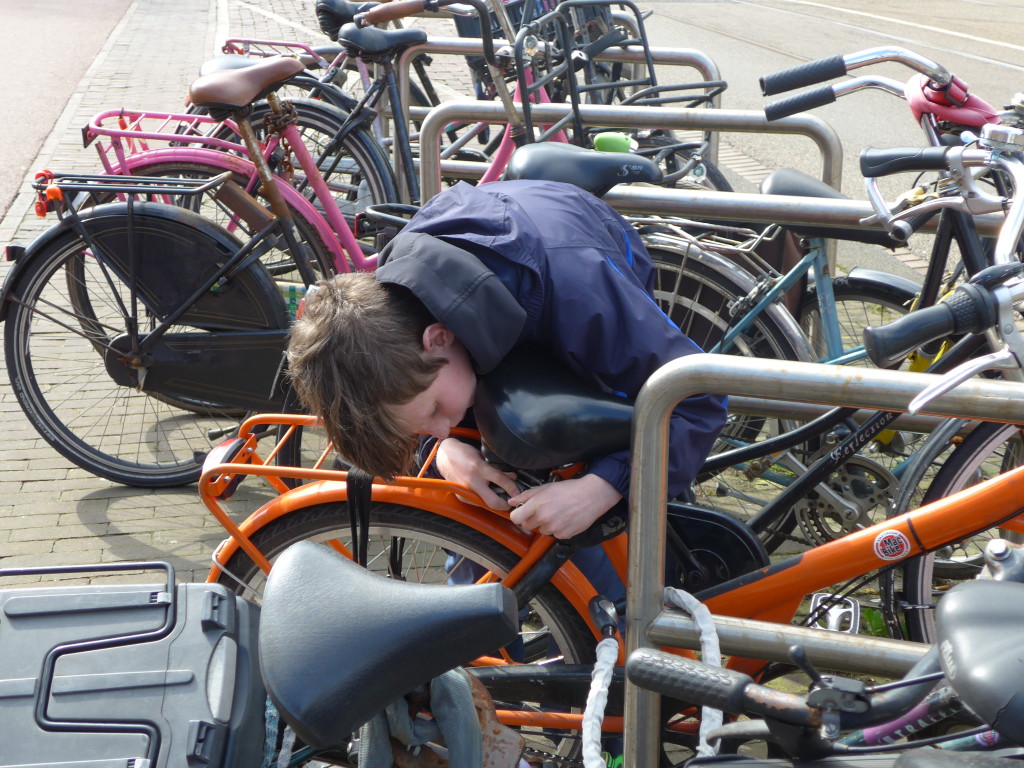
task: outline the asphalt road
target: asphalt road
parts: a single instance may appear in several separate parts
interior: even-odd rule
[[[973,92],[1000,108],[1009,101],[1024,83],[1024,3],[993,0],[935,0],[926,4],[912,0],[834,0],[820,3],[807,0],[674,0],[640,5],[654,9],[654,16],[645,24],[653,44],[694,48],[712,57],[729,85],[721,100],[724,108],[758,110],[775,97],[762,97],[757,79],[761,75],[812,60],[882,46],[901,46],[938,62],[972,86]],[[904,101],[880,90],[864,90],[813,111],[836,130],[844,147],[843,192],[850,197],[866,199],[856,160],[861,148],[921,145],[923,135]],[[795,167],[817,176],[821,167],[817,148],[804,137],[731,133],[725,140],[766,168]],[[854,75],[884,75],[904,82],[915,73],[899,64],[889,63],[855,70]],[[887,196],[893,197],[910,184],[907,176],[886,183]],[[860,248],[847,266],[880,258],[876,253]],[[919,252],[927,243],[918,237],[913,244]],[[740,189],[744,182],[730,175]],[[870,266],[892,265],[883,261]]]
[[[7,211],[42,144],[90,65],[129,5],[129,0],[0,0],[0,67],[8,116],[0,146],[0,220]]]

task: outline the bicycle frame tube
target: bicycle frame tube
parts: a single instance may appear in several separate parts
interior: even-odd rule
[[[200,492],[204,502],[231,537],[217,548],[207,581],[215,582],[223,571],[221,567],[241,548],[266,572],[271,566],[250,541],[251,536],[273,520],[308,506],[347,501],[347,485],[339,481],[345,474],[331,470],[307,470],[284,467],[261,466],[258,474],[280,477],[324,478],[325,482],[313,482],[269,501],[237,527],[210,494],[210,480],[218,475],[237,473],[245,468],[230,464],[208,468],[200,482]],[[473,492],[446,481],[426,478],[399,478],[392,484],[374,484],[372,494],[374,501],[413,507],[451,519],[483,533],[529,563],[537,559],[555,543],[553,538],[525,533],[501,513],[460,501],[455,494],[473,497]],[[589,600],[597,593],[573,563],[566,563],[552,577],[551,582],[584,618],[588,615]],[[519,565],[509,576],[515,579],[527,565]],[[591,626],[596,639],[600,634]],[[511,585],[511,581],[507,579],[502,582]]]
[[[326,217],[341,243],[343,249],[352,265],[359,271],[369,271],[376,267],[376,256],[367,258],[363,255],[362,250],[351,229],[337,205],[313,158],[304,143],[295,125],[291,124],[282,130],[281,135],[287,142],[305,174]],[[352,270],[348,263],[336,264],[337,272],[348,272]],[[290,186],[285,183],[278,186]]]
[[[251,192],[258,181],[258,175],[253,164],[247,159],[215,150],[199,148],[160,148],[125,156],[123,164],[112,164],[105,166],[108,173],[133,175],[156,163],[200,163],[236,173],[248,179],[247,190]],[[289,184],[282,182],[279,186],[286,203],[297,213],[299,218],[313,226],[331,252],[336,266],[341,271],[350,271],[345,253],[340,244],[339,237],[317,209],[297,190]],[[332,197],[331,207],[335,207]]]
[[[501,141],[479,183],[484,183],[498,180],[503,173],[512,154],[516,147],[515,143],[511,136],[511,125],[506,123]],[[551,136],[549,140],[564,143],[569,143],[564,131],[560,130]],[[551,103],[545,88],[538,90],[538,103]],[[517,81],[513,94],[513,101],[519,104],[522,100],[520,87]],[[528,68],[524,75],[528,86],[533,83],[532,71]]]

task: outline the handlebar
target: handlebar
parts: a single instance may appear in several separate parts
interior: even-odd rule
[[[977,274],[967,283],[957,287],[951,296],[936,305],[912,312],[884,326],[864,328],[863,335],[865,349],[872,362],[881,367],[888,367],[897,363],[913,350],[935,340],[968,333],[981,333],[995,326],[999,319],[999,306],[992,289],[1024,273],[1024,262],[989,267]]]
[[[943,208],[954,208],[970,214],[1007,212],[992,257],[993,264],[1008,264],[1016,261],[1017,248],[1024,229],[1024,198],[1019,190],[1024,190],[1024,131],[1008,126],[986,125],[982,129],[977,148],[963,146],[898,148],[879,150],[868,148],[861,152],[861,169],[866,179],[866,191],[875,213],[860,221],[863,225],[881,222],[891,234],[904,239],[914,232],[909,220],[923,221],[922,214],[931,213]],[[877,182],[878,177],[904,171],[938,171],[946,174],[942,193],[910,207],[905,200],[891,210],[882,195]],[[1017,191],[1011,201],[996,193],[993,187],[980,185],[977,178],[990,169],[998,169],[1011,179],[1008,187]]]
[[[385,2],[356,15],[352,21],[360,28],[388,22],[426,11],[435,12],[446,6],[458,6],[460,12],[468,6],[474,9],[480,20],[480,35],[483,46],[483,58],[491,67],[498,68],[499,64],[495,53],[493,36],[490,20],[491,12],[484,0],[394,0],[390,2]]]
[[[775,120],[834,102],[840,97],[869,88],[881,89],[900,98],[904,97],[904,84],[891,78],[880,76],[864,76],[843,81],[833,85],[824,85],[794,96],[764,105],[764,110],[767,120]]]
[[[385,23],[426,11],[429,0],[394,0],[376,6],[355,16],[354,21],[359,28]]]
[[[792,725],[807,726],[820,725],[820,718],[807,705],[804,697],[767,688],[755,683],[748,675],[654,649],[641,649],[630,655],[625,668],[630,681],[643,688],[681,700],[710,706],[730,714],[750,714],[770,717]]]
[[[764,96],[776,95],[787,91],[820,83],[840,77],[859,67],[889,61],[898,62],[927,76],[937,88],[945,87],[952,79],[952,75],[941,65],[907,49],[896,47],[878,47],[843,55],[832,56],[802,64],[762,76],[759,81]]]
[[[819,676],[812,691],[806,695],[787,693],[758,684],[745,674],[654,649],[644,648],[630,654],[625,669],[628,680],[641,687],[686,702],[714,707],[730,714],[762,717],[770,724],[781,724],[815,731],[826,726],[844,730],[864,727],[889,720],[908,711],[935,685],[933,677],[941,668],[937,647],[929,650],[914,666],[905,678],[906,685],[874,692],[859,681],[833,676]],[[821,745],[814,734],[809,734],[808,748],[818,750]],[[790,740],[786,746],[793,747],[797,742]]]
[[[947,171],[947,155],[948,147],[904,148],[874,149],[869,147],[862,150],[860,157],[860,172],[866,178],[874,178],[906,171]]]

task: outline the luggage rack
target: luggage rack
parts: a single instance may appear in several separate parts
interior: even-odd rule
[[[173,177],[154,177],[127,175],[53,174],[44,172],[37,175],[32,187],[43,192],[54,186],[64,191],[85,192],[100,190],[108,193],[139,194],[157,194],[197,195],[215,188],[231,178],[231,172],[226,172],[207,179],[192,179]]]

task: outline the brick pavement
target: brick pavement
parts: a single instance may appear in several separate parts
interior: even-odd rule
[[[0,447],[0,567],[75,564],[163,558],[172,562],[182,579],[205,579],[210,554],[224,534],[199,500],[194,487],[148,490],[117,486],[77,468],[55,453],[37,434],[23,414],[7,382],[0,386],[0,417],[5,435]],[[45,168],[77,172],[95,172],[99,166],[94,152],[82,149],[80,129],[95,112],[120,106],[174,111],[181,108],[187,87],[202,61],[216,53],[221,41],[228,36],[298,40],[312,45],[326,41],[316,28],[312,0],[135,0],[83,77],[31,167],[33,171]],[[26,243],[53,222],[32,216],[29,176],[0,226],[0,245],[14,241]],[[431,71],[443,85],[442,95],[466,94],[465,67],[457,58],[437,56]],[[243,487],[231,504],[237,520],[241,519],[268,498],[267,491]],[[722,161],[752,181],[765,169],[757,167],[744,171],[746,158],[724,146]],[[453,35],[451,22],[415,20],[435,34]],[[0,279],[6,271],[7,263],[0,263]]]
[[[121,487],[80,470],[55,453],[37,434],[23,414],[6,379],[0,387],[0,414],[4,435],[0,448],[0,567],[77,564],[166,558],[178,571],[179,579],[205,579],[211,551],[225,535],[198,498],[195,487],[152,490]],[[224,37],[249,37],[321,44],[327,41],[317,28],[311,0],[135,0],[78,85],[31,168],[33,173],[43,168],[77,172],[96,172],[100,166],[92,149],[82,149],[80,129],[96,112],[121,106],[172,111],[181,109],[187,88],[202,61],[214,55]],[[38,220],[31,212],[30,175],[0,226],[0,244],[30,241],[34,235],[52,224],[54,219]],[[268,498],[267,491],[243,487],[232,507],[239,520]],[[432,72],[448,72],[453,79],[463,71],[461,62],[440,56]],[[437,34],[454,34],[449,22],[415,20]],[[6,274],[7,263],[0,264],[0,279]]]

